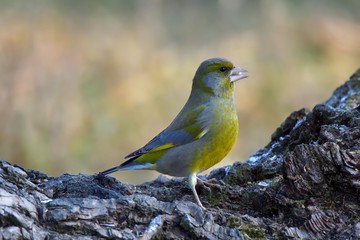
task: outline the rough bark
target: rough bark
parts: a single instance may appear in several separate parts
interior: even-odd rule
[[[55,178],[34,170],[24,170],[5,161],[0,161],[0,239],[149,239],[287,239],[291,238],[312,239],[360,239],[360,69],[347,82],[336,90],[329,100],[314,107],[312,111],[302,109],[291,114],[272,135],[270,143],[250,157],[247,162],[214,170],[204,178],[215,178],[223,187],[212,188],[210,192],[203,187],[198,190],[201,199],[207,209],[205,211],[195,204],[193,196],[184,179],[160,177],[154,181],[138,185],[124,184],[111,177],[97,178],[93,175],[72,175],[66,174]]]

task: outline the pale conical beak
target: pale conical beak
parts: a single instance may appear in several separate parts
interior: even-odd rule
[[[230,72],[230,82],[234,82],[244,78],[248,77],[248,71],[244,69],[242,69],[238,67],[234,67]]]

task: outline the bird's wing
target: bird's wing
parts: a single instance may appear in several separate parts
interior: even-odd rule
[[[200,138],[206,134],[208,130],[206,120],[207,119],[203,116],[207,107],[204,104],[193,110],[180,113],[170,126],[164,130],[150,141],[143,147],[126,156],[125,159],[134,159],[146,153],[155,152],[186,144],[196,140]]]

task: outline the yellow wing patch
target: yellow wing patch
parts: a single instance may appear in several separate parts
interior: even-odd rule
[[[152,149],[148,152],[153,152],[163,150],[174,147],[174,144],[170,143],[166,144],[165,144],[155,148]]]
[[[207,127],[206,129],[205,129],[198,134],[194,139],[199,139],[205,135],[208,131]]]

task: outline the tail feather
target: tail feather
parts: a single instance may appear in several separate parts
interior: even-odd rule
[[[98,176],[104,176],[115,172],[121,170],[126,170],[128,169],[124,169],[124,167],[136,159],[138,157],[134,157],[132,158],[131,158],[119,165],[115,167],[109,169],[102,172],[98,173]]]
[[[119,166],[117,166],[106,170],[102,172],[98,173],[98,176],[104,176],[110,174],[119,170],[121,170],[121,165]]]
[[[135,159],[139,157],[137,156],[132,158],[131,158],[126,161],[123,163],[115,167],[109,169],[102,172],[98,173],[98,176],[102,177],[103,176],[113,173],[117,171],[128,170],[143,170],[145,169],[150,170],[154,169],[155,165],[156,164],[148,163],[134,162]]]

